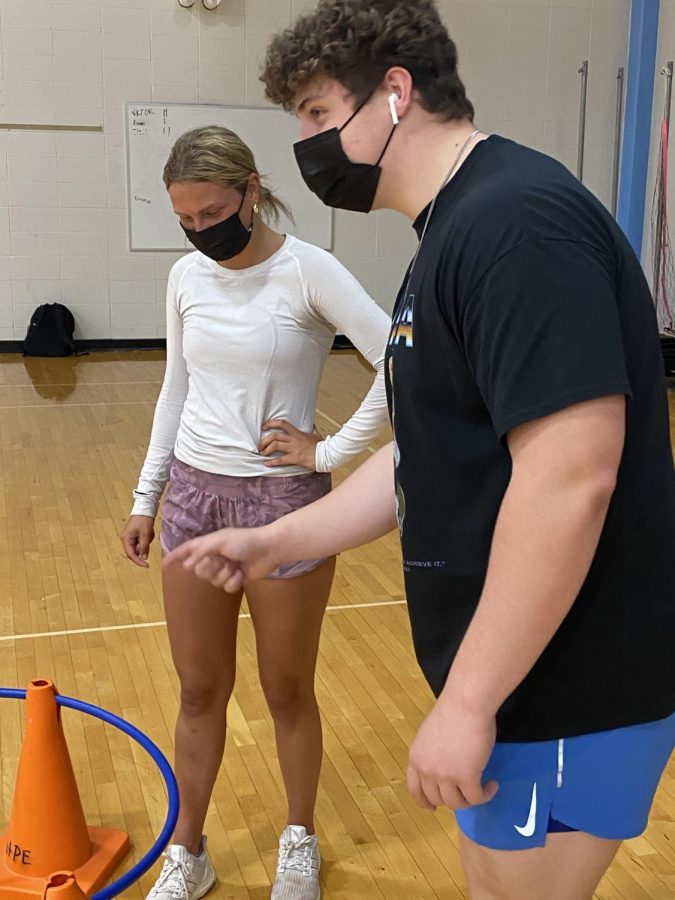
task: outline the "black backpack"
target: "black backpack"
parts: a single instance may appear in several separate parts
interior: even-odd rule
[[[59,303],[41,304],[32,315],[23,346],[23,356],[52,357],[64,357],[75,353],[76,349],[73,337],[75,325],[74,318],[70,310],[65,306]]]

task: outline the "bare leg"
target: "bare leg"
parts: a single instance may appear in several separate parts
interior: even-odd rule
[[[304,826],[309,834],[314,833],[314,810],[322,759],[322,733],[320,716],[314,690],[315,669],[322,623],[335,569],[335,560],[331,558],[308,574],[292,579],[266,579],[248,583],[246,591],[255,631],[261,684],[274,721],[278,756],[288,799],[288,824]]]
[[[546,847],[520,851],[498,851],[479,846],[461,833],[460,840],[461,857],[469,886],[471,900],[567,900],[591,900],[593,893],[620,846],[620,842],[602,839],[582,832],[548,834]]]
[[[175,766],[181,801],[179,816],[173,840],[195,854],[199,851],[204,822],[213,787],[223,755],[226,730],[226,710],[234,685],[236,666],[236,638],[241,595],[229,595],[188,573],[178,564],[165,569],[163,575],[164,603],[173,660],[180,680],[181,700],[175,735]]]

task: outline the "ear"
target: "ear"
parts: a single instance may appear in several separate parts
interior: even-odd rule
[[[382,86],[386,92],[389,103],[390,101],[393,105],[399,118],[403,117],[409,109],[413,100],[414,86],[412,76],[408,70],[399,66],[388,69],[382,82]],[[393,98],[389,100],[391,94],[395,94],[397,99]]]
[[[258,173],[254,172],[249,176],[248,185],[246,193],[253,203],[259,203],[262,191],[261,188],[261,180]]]

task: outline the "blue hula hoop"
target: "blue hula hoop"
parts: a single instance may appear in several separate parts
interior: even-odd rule
[[[165,823],[159,836],[149,851],[127,872],[111,884],[92,895],[90,900],[111,900],[138,880],[157,860],[168,843],[176,824],[179,808],[179,796],[177,783],[170,765],[160,749],[144,734],[134,726],[109,711],[77,699],[61,695],[57,693],[55,697],[57,704],[97,718],[125,733],[143,747],[157,765],[164,779],[168,794],[169,806]],[[26,699],[26,690],[10,688],[0,688],[0,699]]]

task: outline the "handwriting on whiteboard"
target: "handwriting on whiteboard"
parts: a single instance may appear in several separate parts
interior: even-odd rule
[[[157,116],[157,110],[150,107],[130,107],[131,121],[131,133],[135,136],[146,136],[150,134],[151,117]],[[168,108],[162,108],[162,133],[168,138],[171,134],[171,126],[168,121]]]

